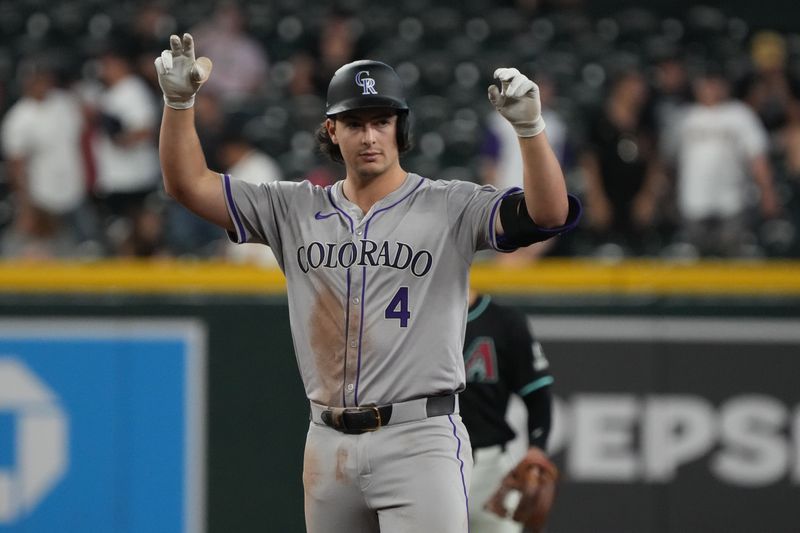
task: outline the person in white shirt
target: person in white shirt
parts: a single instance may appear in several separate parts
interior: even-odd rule
[[[266,183],[283,180],[283,173],[277,162],[270,156],[256,147],[244,134],[230,129],[223,138],[220,144],[219,159],[225,169],[225,173],[254,184]],[[251,263],[263,266],[277,267],[277,262],[270,248],[254,244],[235,244],[227,239],[223,249],[225,258],[238,263]]]
[[[749,255],[755,240],[752,223],[748,216],[751,209],[757,205],[763,219],[776,218],[781,208],[774,186],[772,173],[767,154],[768,144],[767,133],[755,113],[743,103],[729,98],[729,82],[718,70],[710,69],[695,79],[693,86],[696,103],[689,107],[676,131],[673,141],[675,147],[677,179],[677,205],[681,219],[683,240],[693,246],[700,255],[729,256]]]
[[[11,228],[3,240],[3,255],[42,256],[63,255],[83,236],[77,234],[76,217],[86,198],[85,168],[81,150],[81,136],[84,126],[84,120],[78,100],[69,92],[57,87],[55,74],[44,58],[25,60],[21,65],[22,95],[7,112],[2,123],[2,146],[14,199],[15,215]]]
[[[93,144],[97,172],[95,190],[107,217],[107,223],[116,228],[109,236],[109,245],[114,253],[146,255],[145,251],[153,248],[154,243],[137,242],[138,228],[143,220],[153,218],[146,203],[160,187],[160,169],[156,145],[156,130],[158,123],[158,110],[154,96],[143,79],[134,73],[129,56],[125,49],[112,47],[103,52],[99,57],[100,76],[106,88],[99,96],[95,109],[99,125]]]

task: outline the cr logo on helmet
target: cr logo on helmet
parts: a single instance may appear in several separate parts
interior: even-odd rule
[[[355,81],[358,86],[363,88],[362,95],[374,94],[378,94],[375,88],[375,79],[368,77],[362,77],[369,75],[369,71],[359,71],[355,77]]]

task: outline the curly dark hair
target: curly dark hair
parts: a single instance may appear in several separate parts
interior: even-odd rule
[[[339,146],[333,142],[328,133],[325,120],[320,125],[316,132],[316,138],[320,152],[326,155],[332,160],[339,163],[344,163],[343,157]],[[399,112],[397,115],[396,130],[396,136],[398,151],[400,155],[407,152],[413,147],[409,124],[409,116],[407,112]]]

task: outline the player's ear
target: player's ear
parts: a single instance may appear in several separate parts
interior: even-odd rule
[[[338,144],[336,137],[336,121],[328,117],[325,122],[325,126],[332,143],[334,144]]]

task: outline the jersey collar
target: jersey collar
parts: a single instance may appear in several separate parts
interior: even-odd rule
[[[363,213],[359,207],[347,199],[343,192],[343,188],[344,180],[340,180],[333,184],[331,190],[333,198],[337,205],[348,213],[356,221],[360,221],[369,218],[370,214],[400,199],[418,185],[421,178],[417,175],[412,173],[407,173],[404,182],[396,189],[376,202],[370,209],[368,213]]]

